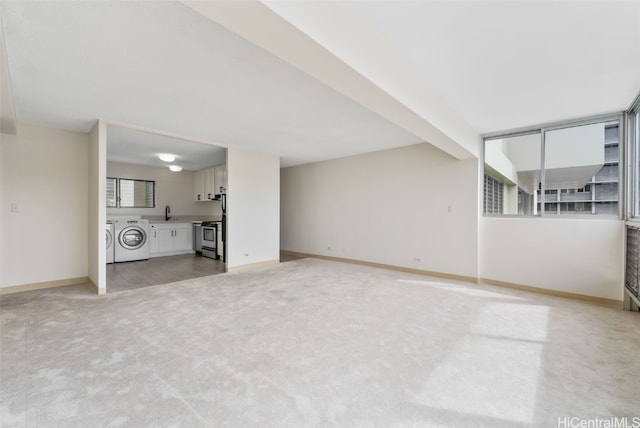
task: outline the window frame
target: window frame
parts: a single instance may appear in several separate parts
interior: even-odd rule
[[[545,160],[545,132],[587,125],[618,121],[618,212],[617,216],[611,215],[587,215],[583,214],[575,215],[568,214],[562,215],[545,215],[544,198],[540,201],[540,209],[537,214],[527,214],[523,215],[513,214],[492,214],[484,212],[484,190],[483,188],[482,216],[490,218],[537,218],[570,219],[624,219],[627,205],[629,207],[627,187],[628,179],[624,171],[629,170],[624,158],[627,151],[627,116],[625,112],[618,112],[609,114],[593,116],[574,120],[550,123],[506,131],[482,134],[482,167],[484,172],[486,141],[490,140],[535,134],[540,133],[540,166],[540,194],[542,199],[546,192],[545,180],[545,173],[546,169]],[[640,208],[638,208],[637,219],[640,223]],[[640,188],[638,192],[638,205],[640,205]],[[640,153],[640,147],[636,151]]]
[[[626,135],[627,141],[626,148],[628,155],[628,159],[626,167],[626,184],[625,193],[627,196],[627,207],[625,219],[629,222],[636,224],[640,222],[640,92],[634,100],[624,115],[624,119],[626,127]]]

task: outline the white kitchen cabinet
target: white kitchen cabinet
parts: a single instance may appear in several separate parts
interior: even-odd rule
[[[174,229],[172,224],[172,227],[160,227],[156,228],[158,236],[158,252],[162,253],[163,252],[168,252],[173,251],[174,243],[173,245]]]
[[[148,235],[149,243],[149,247],[150,257],[154,257],[154,254],[159,252],[159,243],[158,230],[154,224],[151,224],[149,228],[149,237]]]
[[[227,188],[227,171],[226,164],[221,165],[194,172],[194,201],[207,201],[215,199],[215,195],[220,193],[220,187]]]
[[[173,243],[173,251],[185,251],[189,252],[193,251],[192,234],[193,226],[192,228],[192,223],[185,223],[179,225],[179,227],[176,226],[174,230]]]
[[[214,199],[216,193],[215,174],[215,168],[209,168],[204,171],[205,175],[204,176],[205,199],[210,200]]]
[[[158,223],[150,225],[150,257],[155,257],[175,255],[193,253],[192,242],[192,223],[168,223]]]
[[[227,186],[227,169],[226,164],[219,165],[214,167],[215,183],[215,193],[217,194],[221,193],[220,190],[221,187],[226,190]]]
[[[206,201],[205,194],[205,170],[195,171],[194,178],[194,201]]]

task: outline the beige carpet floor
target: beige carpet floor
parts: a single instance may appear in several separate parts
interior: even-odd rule
[[[569,300],[365,267],[311,259],[304,259],[252,271],[207,277],[97,297],[84,287],[69,287],[4,296],[0,300],[0,426],[5,427],[271,427],[558,427],[559,418],[640,418],[640,315]]]

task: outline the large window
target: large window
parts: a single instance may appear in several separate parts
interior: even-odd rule
[[[490,205],[485,197],[485,213],[490,214],[525,215],[537,215],[537,191],[539,187],[541,166],[541,139],[540,132],[536,133],[497,138],[485,140],[485,175],[502,184],[502,206],[490,211],[486,209]]]
[[[553,215],[592,216],[619,216],[620,174],[621,145],[620,117],[612,117],[604,120],[585,121],[541,128],[519,133],[485,138],[485,205],[484,213],[490,215],[549,216]],[[497,181],[502,187],[501,207],[495,209],[496,200],[487,199],[493,194],[487,193],[487,183],[489,179]]]

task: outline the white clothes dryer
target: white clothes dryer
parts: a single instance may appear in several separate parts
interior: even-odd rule
[[[114,249],[115,245],[114,232],[114,226],[112,221],[108,220],[106,224],[106,264],[114,263]]]
[[[115,248],[114,261],[119,262],[141,260],[149,259],[149,250],[150,246],[148,237],[149,233],[149,225],[148,220],[142,219],[123,219],[114,219],[115,239]]]

